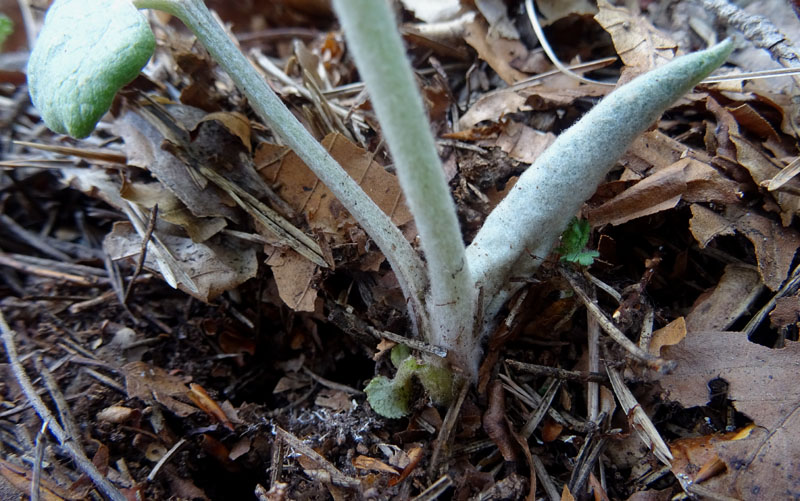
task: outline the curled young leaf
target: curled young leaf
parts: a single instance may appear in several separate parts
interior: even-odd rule
[[[47,13],[44,25],[30,57],[27,70],[29,89],[33,103],[40,112],[45,122],[52,130],[80,138],[90,134],[99,120],[109,108],[116,93],[120,88],[135,78],[154,52],[155,40],[146,18],[134,6],[130,0],[56,0]]]

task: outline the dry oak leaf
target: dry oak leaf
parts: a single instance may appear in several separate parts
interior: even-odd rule
[[[256,169],[267,183],[277,187],[276,191],[296,212],[305,214],[311,227],[332,235],[339,235],[341,240],[348,241],[344,228],[356,223],[331,193],[299,158],[287,148],[265,143],[258,147],[255,156]],[[373,160],[373,156],[338,133],[331,133],[322,140],[322,144],[347,172],[391,219],[399,227],[413,220],[410,212],[405,204],[397,178]]]
[[[695,302],[686,318],[686,325],[689,331],[724,330],[728,329],[740,316],[749,311],[752,304],[764,290],[763,281],[756,267],[744,264],[728,264],[722,276],[717,284],[712,290],[701,294]]]
[[[224,292],[235,288],[256,275],[258,268],[258,263],[255,248],[237,239],[226,239],[221,244],[210,240],[200,243],[186,237],[168,234],[158,231],[158,236],[169,251],[182,271],[188,275],[197,287],[197,291],[191,291],[182,283],[177,284],[181,289],[202,301],[209,302]],[[128,222],[114,223],[112,231],[104,238],[103,247],[106,253],[114,260],[126,258],[136,259],[141,254],[142,238]],[[160,268],[154,252],[147,252],[144,265],[148,269],[158,272]]]
[[[800,344],[791,341],[782,349],[771,349],[748,341],[745,335],[739,332],[704,331],[689,333],[682,343],[664,350],[664,357],[678,362],[677,370],[660,377],[660,382],[670,399],[689,407],[705,405],[709,399],[707,384],[711,379],[722,378],[729,383],[729,396],[737,410],[751,418],[758,427],[749,438],[721,445],[718,450],[720,456],[730,467],[727,475],[712,478],[706,485],[713,490],[742,499],[797,499],[800,494],[800,388],[797,384],[797,374],[800,367]]]
[[[742,234],[753,244],[758,264],[758,269],[764,283],[770,290],[777,290],[786,279],[796,252],[800,244],[800,234],[790,228],[784,228],[778,223],[756,213],[733,205],[728,205],[722,215],[697,204],[692,204],[691,209],[690,230],[701,248],[705,247],[718,235],[732,235],[737,232]]]
[[[756,184],[760,185],[768,182],[778,174],[783,166],[778,166],[751,143],[741,137],[731,133],[730,138],[736,149],[736,158],[740,165],[747,169]],[[771,192],[780,207],[780,214],[783,225],[788,227],[796,214],[800,213],[800,195],[784,192]]]
[[[184,378],[172,375],[165,370],[141,361],[129,363],[121,368],[124,375],[127,394],[129,398],[138,398],[148,402],[156,401],[180,417],[185,417],[200,410],[175,398],[188,399],[189,389]]]
[[[292,249],[277,250],[267,259],[266,264],[270,266],[277,284],[279,296],[293,311],[304,311],[309,312],[314,311],[317,291],[312,285],[317,268],[316,265]]]
[[[533,163],[540,154],[555,141],[556,135],[550,132],[544,133],[518,122],[513,121],[509,121],[502,126],[502,131],[496,139],[486,139],[477,141],[476,145],[484,147],[498,147],[512,158],[518,161],[529,164]]]
[[[681,201],[690,202],[707,202],[734,203],[738,202],[738,183],[726,178],[709,165],[692,158],[684,158],[665,168],[657,170],[652,174],[598,207],[589,210],[585,213],[593,226],[607,224],[618,225],[637,218],[673,208]]]
[[[631,74],[622,76],[628,81],[634,76],[646,72],[667,62],[675,56],[677,45],[672,39],[657,29],[642,15],[636,15],[626,8],[613,6],[605,0],[598,0],[599,11],[593,18],[610,34],[617,53]]]
[[[490,26],[482,16],[475,16],[465,27],[464,40],[476,50],[480,59],[484,60],[497,74],[505,83],[511,85],[529,76],[515,68],[510,63],[516,59],[523,59],[528,56],[529,51],[522,42],[499,37],[493,37],[489,35]]]

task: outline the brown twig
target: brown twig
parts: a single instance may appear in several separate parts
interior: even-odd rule
[[[38,395],[20,361],[14,339],[14,333],[7,324],[2,312],[0,310],[0,329],[4,346],[15,378],[29,401],[43,421],[49,421],[49,429],[56,438],[63,449],[77,465],[81,471],[85,473],[105,495],[114,501],[127,501],[126,497],[108,480],[76,445],[73,440],[55,420],[52,414]]]
[[[588,295],[579,284],[576,275],[562,268],[562,274],[568,281],[578,297],[587,309],[597,320],[600,326],[608,335],[631,355],[636,359],[647,364],[650,367],[658,371],[662,371],[670,365],[667,361],[649,354],[645,352],[629,339],[625,335],[602,311],[599,307]]]
[[[123,305],[126,305],[131,292],[136,281],[136,279],[143,269],[147,253],[147,248],[153,234],[157,220],[158,206],[156,203],[151,211],[146,230],[145,235],[142,239],[141,249],[137,261],[135,269],[128,283],[121,301]]]
[[[593,371],[589,372],[568,370],[559,368],[539,365],[520,362],[515,360],[507,359],[504,362],[511,367],[520,371],[539,376],[552,377],[569,381],[573,381],[587,383],[604,383],[608,381],[607,376],[601,372]]]

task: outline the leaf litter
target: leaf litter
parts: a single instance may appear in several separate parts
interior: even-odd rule
[[[700,85],[639,139],[581,212],[592,228],[587,249],[600,253],[576,286],[599,307],[586,313],[552,259],[514,302],[488,345],[481,386],[467,393],[457,421],[420,399],[407,420],[378,419],[358,392],[376,373],[387,374],[387,334],[407,332],[403,299],[381,253],[325,187],[251,113],[244,100],[190,37],[158,17],[151,19],[164,36],[146,74],[130,84],[96,133],[75,144],[43,132],[24,100],[12,110],[16,78],[9,74],[2,107],[6,136],[17,141],[3,161],[0,207],[17,226],[2,223],[0,305],[27,354],[37,349],[65,389],[72,412],[85,427],[80,439],[128,497],[218,499],[251,496],[257,486],[276,496],[408,498],[438,487],[454,499],[519,497],[622,499],[687,494],[745,499],[797,497],[798,398],[791,384],[797,369],[797,332],[800,310],[796,284],[797,138],[792,127],[791,96],[761,80]],[[500,2],[404,2],[401,18],[467,237],[528,164],[610,88],[567,80],[541,55],[523,12]],[[359,82],[324,1],[271,2],[262,13],[248,6],[210,2],[294,112],[413,242],[415,230],[365,95],[347,86]],[[624,81],[700,44],[698,36],[725,36],[709,15],[678,24],[658,11],[582,1],[536,3],[549,40],[574,70],[604,81]],[[9,376],[3,390],[4,420],[13,420],[0,473],[14,488],[28,493],[34,468],[20,458],[41,426]],[[664,373],[654,373],[591,333],[595,322],[613,322],[617,327],[639,350],[671,361]],[[55,499],[74,499],[89,488],[62,483],[75,471],[48,452],[40,492]],[[121,327],[135,329],[135,339],[124,345],[114,340]],[[90,267],[101,281],[73,281]],[[740,58],[739,71],[752,69]]]

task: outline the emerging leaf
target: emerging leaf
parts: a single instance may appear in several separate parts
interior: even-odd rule
[[[597,251],[585,249],[589,239],[590,231],[590,226],[588,221],[573,218],[566,229],[562,234],[561,239],[561,246],[557,249],[561,256],[561,260],[576,263],[582,266],[588,266],[592,264],[595,257],[600,256]]]
[[[30,57],[27,71],[29,88],[33,104],[39,109],[45,122],[52,130],[80,138],[90,134],[99,120],[108,110],[117,91],[136,77],[153,53],[156,41],[146,19],[129,0],[56,0],[48,11],[44,25]]]
[[[447,404],[453,397],[453,376],[451,370],[428,363],[422,363],[412,356],[408,347],[404,345],[397,345],[392,349],[391,358],[397,370],[393,380],[382,376],[377,376],[370,381],[365,389],[369,403],[376,412],[384,417],[396,419],[406,415],[412,410],[414,392],[413,379],[419,381],[432,401],[437,404]]]
[[[4,14],[0,14],[0,50],[8,37],[13,33],[14,29],[14,23],[8,16]]]

